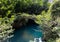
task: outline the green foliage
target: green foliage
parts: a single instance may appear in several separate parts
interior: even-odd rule
[[[6,39],[11,37],[14,30],[13,30],[11,25],[14,19],[13,15],[11,16],[12,13],[14,9],[15,2],[11,0],[0,0],[0,14],[1,12],[0,17],[0,40],[5,40],[3,39],[7,40]]]
[[[52,15],[56,16],[60,16],[60,11],[59,13],[60,9],[60,1],[58,1],[53,5],[52,10]]]
[[[60,35],[60,22],[59,22],[60,20],[59,19],[60,18],[60,13],[59,13],[60,10],[59,9],[60,6],[59,5],[60,5],[60,3],[59,3],[60,1],[54,1],[49,7],[48,11],[46,12],[44,11],[41,13],[41,15],[37,15],[36,19],[37,18],[36,23],[37,23],[39,24],[42,25],[43,29],[42,29],[44,32],[43,33],[44,34],[44,38],[45,38],[46,42],[59,42],[59,41],[56,41],[56,38],[59,38],[60,37],[59,35]],[[55,18],[55,20],[52,19]],[[56,23],[57,25],[54,24]],[[55,23],[53,21],[55,21]],[[54,26],[53,25],[54,25]],[[53,27],[52,27],[53,26]]]
[[[12,27],[8,24],[1,24],[0,27],[0,40],[3,40],[11,37],[12,35],[10,34],[14,32],[13,31]],[[3,28],[3,29],[2,30],[2,28]]]
[[[5,17],[6,18],[0,18],[0,40],[5,40],[9,38],[13,37],[13,34],[12,34],[14,30],[15,29],[12,29],[11,23],[12,23],[14,19],[13,18],[9,18]]]
[[[28,18],[35,18],[34,21],[38,24],[41,25],[43,27],[42,30],[45,37],[44,37],[47,40],[47,42],[55,42],[56,39],[55,37],[57,37],[57,35],[60,35],[59,33],[60,33],[60,20],[59,19],[60,19],[60,1],[54,1],[52,4],[48,3],[48,0],[45,1],[45,0],[44,1],[43,0],[0,0],[0,39],[5,39],[5,38],[9,38],[10,34],[13,33],[14,30],[13,30],[11,25],[14,22],[15,19],[18,19],[18,20],[21,19],[25,17],[25,20],[27,20],[26,22],[28,21]],[[58,22],[58,25],[53,27],[51,26],[55,24],[53,23],[53,18],[57,18],[54,20],[55,22]],[[46,8],[49,8],[49,9],[46,9]],[[59,29],[57,29],[58,27]],[[47,37],[48,35],[49,37]],[[48,10],[46,11],[46,10]],[[36,14],[38,14],[36,15]],[[45,7],[46,6],[46,7]],[[40,10],[39,9],[40,9]],[[39,11],[38,11],[39,10]],[[32,13],[31,13],[32,12]],[[29,13],[29,14],[28,13]]]
[[[41,24],[45,23],[46,22],[51,20],[51,14],[48,14],[48,13],[44,11],[40,14],[42,15],[37,15],[36,18],[37,18],[36,23]]]
[[[1,12],[0,17],[5,17],[6,16],[10,17],[12,16],[8,16],[12,14],[13,11],[14,13],[14,6],[16,2],[11,0],[0,0],[0,14]]]
[[[24,11],[24,13],[33,14],[37,14],[38,15],[40,13],[42,12],[40,11],[47,10],[47,8],[45,4],[44,6],[44,1],[40,0],[22,0],[24,1],[21,0],[19,1],[17,1],[14,9],[15,9],[15,13],[21,13],[19,12],[23,13]],[[46,1],[46,3],[47,3],[47,2]]]

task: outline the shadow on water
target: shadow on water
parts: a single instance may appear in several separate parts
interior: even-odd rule
[[[29,40],[33,40],[34,38],[38,38],[42,37],[42,32],[40,28],[42,28],[40,26],[36,25],[29,25],[25,26],[20,28],[22,29],[16,30],[14,32],[14,38],[13,36],[10,40],[10,42],[29,42]]]

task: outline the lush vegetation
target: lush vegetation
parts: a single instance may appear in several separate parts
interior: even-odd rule
[[[27,20],[30,19],[34,20],[34,22],[38,24],[42,27],[43,27],[42,30],[44,35],[43,40],[45,40],[47,42],[59,42],[60,40],[59,36],[60,38],[60,1],[58,1],[54,0],[53,3],[48,3],[48,0],[45,1],[41,0],[37,1],[39,0],[0,0],[0,39],[3,40],[7,39],[8,38],[12,37],[13,34],[12,34],[15,28],[15,27],[12,26],[16,26],[14,24],[18,25],[15,23],[21,24],[23,24],[18,26],[20,26],[27,25],[25,24],[29,21]]]

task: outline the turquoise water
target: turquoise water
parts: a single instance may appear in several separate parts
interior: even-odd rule
[[[38,26],[34,25],[35,26],[26,26],[21,28],[23,29],[16,30],[14,33],[14,38],[13,36],[10,40],[10,42],[29,42],[29,41],[34,39],[35,38],[40,38],[41,37],[42,39],[43,34],[42,36],[42,32],[40,28],[42,27]]]

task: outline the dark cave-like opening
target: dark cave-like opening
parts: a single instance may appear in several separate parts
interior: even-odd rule
[[[32,19],[28,19],[27,25],[39,25]]]
[[[35,25],[38,26],[40,24],[38,24],[32,19],[28,19],[27,23],[25,20],[26,19],[22,19],[19,21],[20,20],[15,20],[13,24],[12,25],[13,28],[16,29],[26,29],[22,27],[26,26],[31,26]],[[23,21],[22,22],[22,20],[23,20]]]

